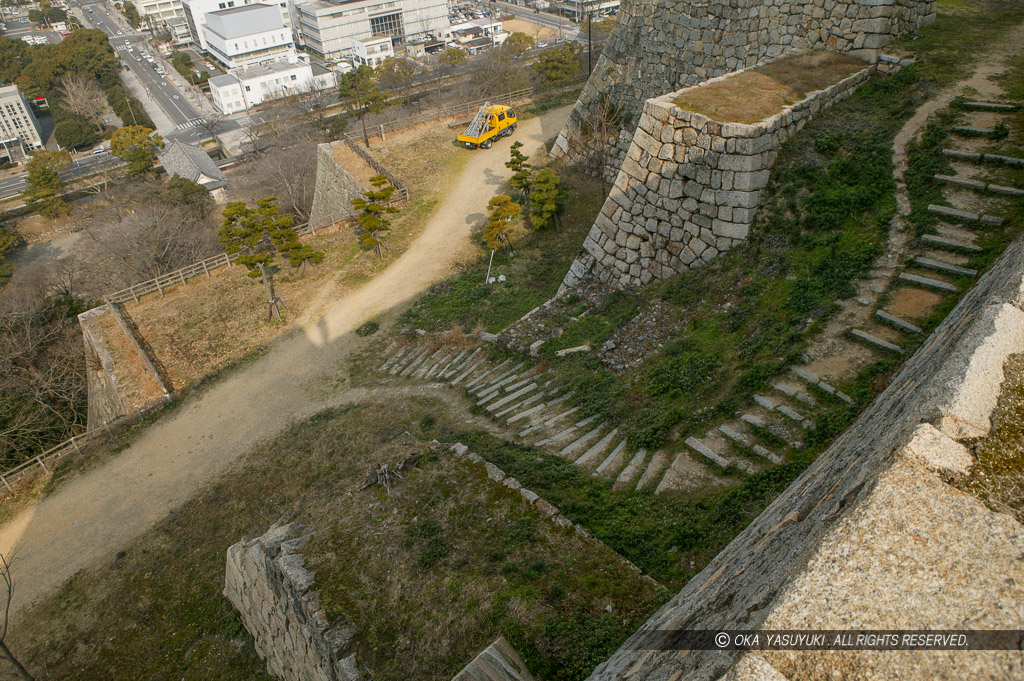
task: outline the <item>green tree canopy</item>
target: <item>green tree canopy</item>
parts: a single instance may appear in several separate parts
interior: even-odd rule
[[[558,227],[559,217],[564,207],[565,191],[558,176],[551,168],[544,168],[537,173],[534,178],[532,197],[533,197],[533,211],[531,215],[532,224],[539,229],[543,229],[553,226]]]
[[[28,172],[26,181],[25,202],[40,214],[49,217],[55,217],[67,211],[67,205],[60,197],[63,187],[63,182],[59,174],[71,165],[71,155],[66,151],[39,150],[26,165]]]
[[[133,3],[129,0],[124,0],[122,8],[122,12],[132,27],[137,28],[141,25],[141,18],[137,9]]]
[[[514,32],[505,40],[500,49],[514,59],[520,58],[535,48],[535,40],[531,37],[521,32]]]
[[[340,101],[346,105],[350,112],[356,112],[362,125],[364,143],[369,147],[369,141],[365,125],[365,117],[368,113],[372,114],[379,113],[387,106],[387,100],[375,78],[373,69],[365,65],[359,67],[343,75],[339,80],[338,93]]]
[[[556,86],[569,83],[580,74],[579,49],[578,44],[566,42],[557,47],[550,48],[540,53],[539,57],[531,66],[541,84]]]
[[[510,154],[510,160],[504,164],[514,172],[508,183],[520,191],[527,216],[530,212],[530,194],[533,184],[531,172],[532,165],[527,162],[529,158],[520,151],[523,145],[521,141],[516,141],[511,145]]]
[[[350,203],[360,214],[357,218],[358,232],[361,246],[367,250],[374,249],[380,259],[383,259],[383,250],[387,249],[385,242],[392,223],[384,216],[399,212],[392,206],[388,205],[395,190],[394,186],[390,185],[386,176],[378,175],[369,180],[375,189],[366,192],[365,196],[354,199]]]
[[[127,164],[127,177],[136,177],[150,172],[154,167],[156,160],[156,151],[164,146],[163,138],[151,129],[140,125],[132,125],[117,129],[111,139],[111,152],[125,160]]]

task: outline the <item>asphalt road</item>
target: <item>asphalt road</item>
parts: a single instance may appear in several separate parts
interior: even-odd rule
[[[60,175],[66,183],[98,172],[106,167],[115,167],[125,163],[122,159],[108,155],[99,157],[87,156],[74,160],[71,167]],[[20,194],[26,187],[26,173],[15,176],[0,178],[0,201]]]
[[[183,94],[178,91],[166,76],[161,76],[141,54],[148,54],[155,58],[150,47],[145,43],[145,34],[125,31],[115,18],[116,10],[101,2],[81,4],[86,21],[108,34],[111,43],[118,55],[146,88],[149,96],[167,116],[174,126],[187,126],[201,116]],[[123,121],[127,125],[131,121]]]

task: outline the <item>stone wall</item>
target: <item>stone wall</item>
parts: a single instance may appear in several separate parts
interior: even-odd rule
[[[623,0],[615,28],[552,152],[573,161],[580,160],[580,150],[570,146],[570,140],[577,140],[601,100],[622,104],[627,115],[626,132],[619,136],[617,150],[607,156],[613,172],[623,159],[645,100],[799,50],[826,49],[855,54],[873,63],[882,49],[903,32],[912,31],[934,19],[934,0],[812,0],[798,3],[787,0],[696,0],[684,3],[649,0]]]
[[[874,67],[870,66],[823,90],[813,93],[769,118],[751,125],[717,122],[695,112],[680,110],[674,103],[679,96],[737,76],[742,70],[646,101],[627,154],[609,194],[582,247],[587,252],[573,263],[563,282],[563,290],[576,286],[588,272],[607,285],[633,288],[705,264],[746,240],[780,146],[804,126],[813,114],[848,95],[869,77]]]
[[[848,653],[766,654],[771,665],[734,650],[674,650],[652,646],[658,632],[760,628],[885,629],[979,629],[1014,629],[1022,618],[1024,530],[1012,517],[989,510],[979,500],[950,487],[934,470],[953,474],[972,458],[955,440],[987,434],[1003,379],[1003,366],[1010,354],[1024,352],[1024,241],[1017,240],[965,296],[862,415],[756,519],[590,676],[590,681],[623,681],[685,678],[695,680],[777,678],[773,666],[798,678],[822,678],[840,673],[841,678],[1000,678],[1019,665],[1019,652],[962,653]]]
[[[350,625],[329,623],[319,600],[319,593],[311,590],[315,576],[304,568],[304,557],[297,552],[308,539],[308,535],[298,536],[301,526],[291,524],[275,524],[263,535],[253,540],[236,544],[228,548],[224,594],[240,614],[243,624],[254,638],[256,651],[266,661],[269,673],[287,681],[357,681],[361,679],[353,655],[343,657],[343,650],[355,631]]]
[[[97,318],[111,314],[110,306],[104,305],[81,313],[78,318],[83,334],[85,350],[87,385],[87,430],[102,428],[105,423],[109,423],[128,412],[123,394],[114,372],[114,362],[103,335],[95,325]]]
[[[345,144],[340,140],[334,142],[319,144],[317,150],[317,162],[315,192],[310,215],[310,223],[317,226],[333,222],[341,217],[354,215],[350,200],[361,197],[366,191],[354,176],[338,164],[331,153],[335,146]]]

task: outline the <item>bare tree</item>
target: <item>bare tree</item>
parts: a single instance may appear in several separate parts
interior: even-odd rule
[[[102,131],[103,125],[103,118],[107,110],[107,104],[106,99],[96,80],[76,73],[68,73],[61,77],[57,87],[57,92],[69,110],[83,117]]]
[[[626,121],[626,115],[620,105],[607,96],[601,96],[589,107],[584,107],[578,123],[569,127],[568,141],[570,149],[570,157],[580,163],[588,173],[598,176],[602,183],[602,188],[605,194],[608,188],[604,171],[608,158],[608,149],[614,145],[616,137]]]
[[[333,104],[337,103],[337,97],[333,89],[327,88],[317,88],[315,82],[311,81],[294,96],[296,101],[301,108],[303,116],[312,122],[319,133],[324,132],[327,113],[328,108]]]
[[[206,131],[214,141],[218,141],[216,136],[216,132],[221,123],[225,120],[226,116],[219,112],[212,112],[206,114],[199,119],[198,120],[197,125]]]
[[[300,222],[306,221],[309,217],[316,185],[316,141],[299,136],[285,138],[279,137],[268,140],[274,150],[245,165],[233,180],[233,190],[239,195],[251,200],[269,192],[278,197],[278,205],[283,213],[293,215]]]
[[[4,610],[4,620],[0,634],[0,654],[13,665],[19,677],[25,681],[34,681],[34,678],[12,652],[6,642],[10,619],[10,609],[14,591],[14,583],[9,562],[6,556],[0,553],[0,579],[6,589],[6,600]]]

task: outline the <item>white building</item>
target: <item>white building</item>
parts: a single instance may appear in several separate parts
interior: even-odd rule
[[[134,0],[140,15],[144,18],[148,18],[154,27],[158,26],[163,22],[170,19],[183,17],[184,13],[182,6],[181,0]]]
[[[182,17],[173,17],[168,19],[163,20],[163,25],[171,37],[171,41],[174,46],[184,46],[192,44],[192,38],[186,20]]]
[[[354,48],[352,57],[357,64],[362,64],[374,68],[386,59],[395,56],[392,39],[389,35],[353,41]]]
[[[278,61],[296,61],[297,57],[293,43],[291,31],[284,26],[278,5],[250,4],[229,9],[206,13],[206,23],[202,28],[210,55],[229,69],[239,68]]]
[[[207,24],[207,17],[208,13],[254,4],[268,4],[278,6],[283,25],[291,32],[291,20],[286,0],[266,0],[261,3],[257,0],[181,0],[185,18],[195,46],[202,51],[208,51],[208,42],[202,28]]]
[[[266,101],[298,93],[309,88],[326,89],[337,87],[335,73],[322,67],[310,65],[301,61],[296,63],[278,62],[233,70],[227,74],[211,78],[209,82],[213,102],[222,113],[227,114],[245,111]]]
[[[353,0],[348,2],[321,0],[291,0],[294,30],[297,44],[331,64],[343,58],[354,58],[357,50],[356,41],[365,41],[387,36],[393,38],[393,47],[404,45],[407,40],[437,34],[448,25],[448,10],[446,0]]]
[[[0,87],[0,156],[5,156],[8,162],[16,162],[24,159],[25,155],[43,147],[39,125],[27,101],[15,85]]]

